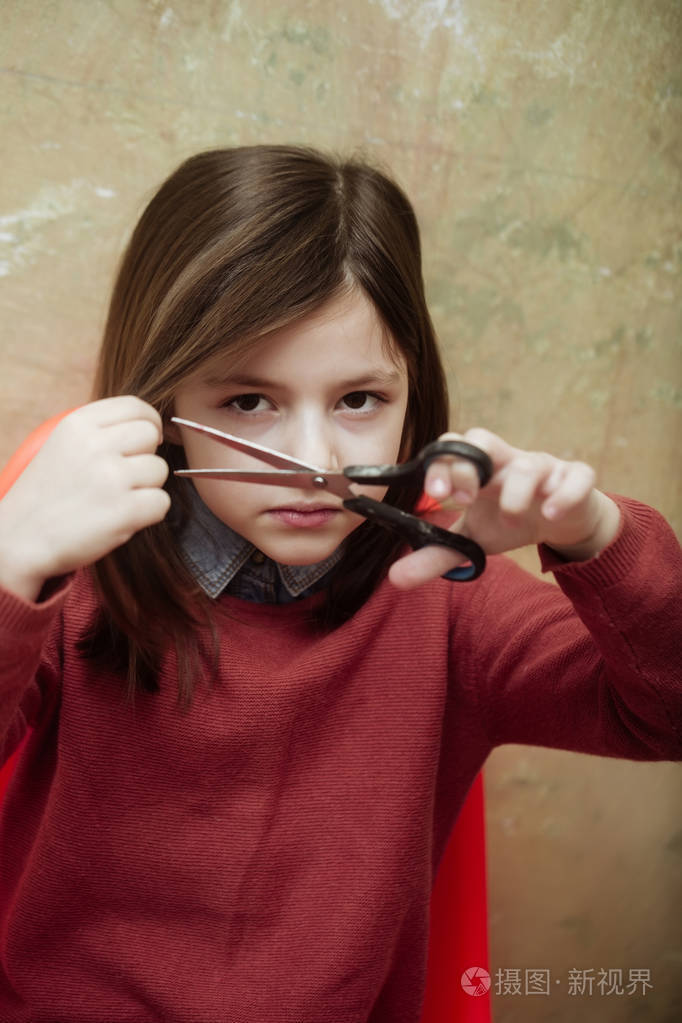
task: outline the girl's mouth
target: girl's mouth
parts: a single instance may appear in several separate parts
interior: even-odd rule
[[[291,505],[275,508],[268,511],[268,515],[272,516],[278,521],[286,525],[301,528],[323,526],[343,510],[342,508],[316,503],[308,503],[298,502]]]

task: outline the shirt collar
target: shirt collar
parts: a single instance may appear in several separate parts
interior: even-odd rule
[[[182,554],[196,580],[207,595],[212,598],[217,598],[257,550],[256,546],[233,530],[214,515],[201,499],[193,486],[191,492],[192,511],[180,539]],[[323,561],[309,565],[293,566],[272,562],[276,567],[283,585],[291,597],[295,598],[315,584],[342,558],[342,545]]]

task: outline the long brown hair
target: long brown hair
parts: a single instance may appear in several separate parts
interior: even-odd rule
[[[236,360],[274,331],[307,314],[348,286],[362,288],[374,305],[390,342],[405,356],[410,386],[401,455],[406,458],[447,429],[448,409],[445,379],[424,295],[419,234],[415,213],[403,192],[387,175],[361,159],[342,160],[304,147],[262,145],[205,151],[188,159],[167,179],[144,210],[123,256],[113,292],[98,363],[92,399],[131,393],[153,405],[167,422],[177,387],[206,361],[229,352]],[[142,530],[91,568],[101,602],[100,614],[80,643],[81,654],[124,676],[131,699],[136,690],[157,690],[159,664],[172,635],[177,653],[179,697],[188,703],[206,653],[200,636],[216,635],[211,613],[213,604],[197,584],[179,552],[178,535],[188,511],[187,482],[170,473],[166,486],[173,503],[164,522]],[[402,543],[398,536],[366,521],[350,534],[323,601],[310,613],[319,629],[333,629],[355,613],[384,576]],[[419,495],[418,487],[391,487],[385,499],[406,510],[412,510]],[[183,449],[166,442],[158,450],[174,469],[184,465]]]

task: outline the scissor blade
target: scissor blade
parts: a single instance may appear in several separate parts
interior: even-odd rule
[[[244,439],[204,425],[177,417],[171,417],[172,422],[209,436],[225,445],[250,455],[262,462],[284,470],[301,470],[313,474],[324,474],[324,470],[310,464],[301,462],[273,449],[244,440]]]
[[[290,470],[269,471],[265,470],[196,469],[175,470],[174,476],[209,479],[217,479],[225,481],[247,482],[303,489],[312,489],[329,492],[344,499],[358,496],[352,490],[346,477],[341,473],[318,473]]]

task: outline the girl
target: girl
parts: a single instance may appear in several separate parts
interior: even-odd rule
[[[468,787],[494,746],[511,741],[647,760],[681,758],[679,640],[682,558],[672,532],[655,510],[598,492],[588,466],[516,449],[482,428],[463,435],[489,452],[496,472],[481,492],[471,466],[441,458],[427,473],[426,493],[456,505],[449,518],[493,555],[526,544],[539,544],[543,567],[554,572],[560,587],[537,581],[504,557],[491,557],[483,577],[464,586],[440,578],[458,556],[437,547],[406,554],[393,534],[303,490],[176,478],[168,468],[253,465],[253,461],[169,422],[174,415],[214,426],[326,467],[405,460],[448,429],[445,382],[424,298],[417,224],[408,200],[386,176],[360,162],[341,162],[307,149],[259,146],[203,153],[183,163],[154,196],[131,238],[114,290],[91,403],[64,419],[0,505],[0,734],[5,758],[31,729],[1,815],[0,1017],[4,1022],[147,1023],[399,1023],[420,1019],[431,881]],[[386,500],[412,511],[420,493],[407,486],[390,488]]]

